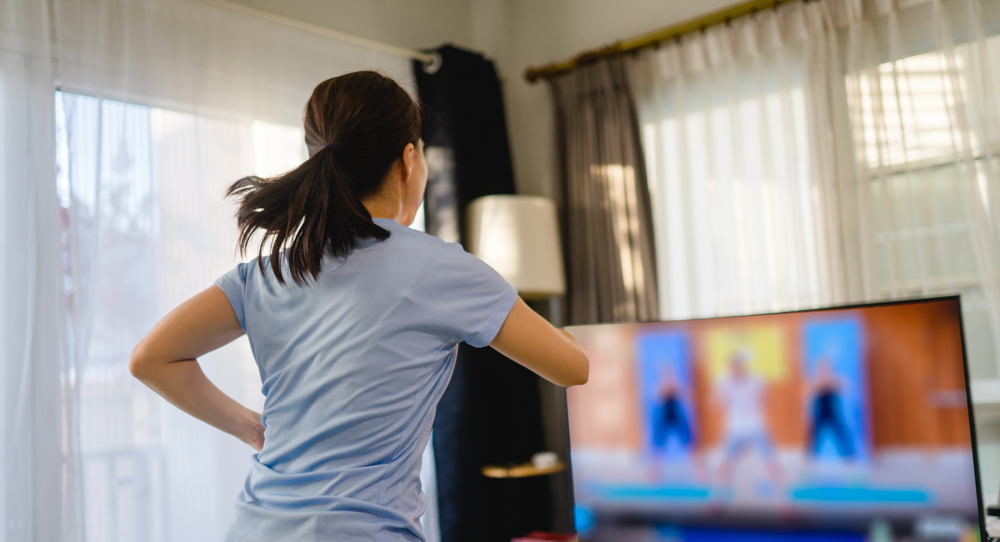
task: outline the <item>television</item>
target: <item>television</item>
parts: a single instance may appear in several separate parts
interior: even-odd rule
[[[747,540],[855,541],[974,536],[984,540],[975,435],[963,341],[959,297],[950,297],[761,315],[663,322],[569,326],[590,357],[590,382],[567,390],[571,456],[577,525],[583,541],[666,540],[690,541]]]

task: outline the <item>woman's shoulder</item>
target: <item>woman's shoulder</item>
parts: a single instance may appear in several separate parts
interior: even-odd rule
[[[445,254],[457,251],[464,252],[460,244],[446,241],[440,238],[422,231],[398,224],[394,222],[392,226],[388,228],[390,231],[390,236],[388,240],[401,248],[408,249],[420,254]]]
[[[432,271],[436,274],[443,272],[460,273],[464,271],[478,272],[487,265],[478,258],[466,251],[461,244],[447,241],[427,233],[404,226],[398,226],[391,229],[391,236],[386,240],[392,247],[393,259],[397,261],[402,258],[413,272],[425,271]]]
[[[453,263],[457,260],[479,259],[466,251],[462,245],[456,242],[449,242],[432,235],[423,232],[411,230],[412,232],[407,240],[409,248],[423,255],[427,262],[432,265],[442,264],[447,265]]]

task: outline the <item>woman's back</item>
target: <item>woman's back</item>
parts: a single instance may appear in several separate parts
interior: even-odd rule
[[[263,274],[255,262],[243,264],[218,280],[247,334],[261,374],[265,404],[263,411],[265,445],[255,457],[237,508],[237,518],[229,534],[229,540],[303,539],[378,540],[421,540],[419,520],[426,504],[419,483],[420,457],[427,442],[436,407],[453,371],[457,345],[464,340],[475,346],[487,346],[493,339],[517,298],[515,291],[492,269],[454,244],[449,244],[386,219],[374,220],[392,233],[387,240],[362,240],[348,257],[328,257],[317,280],[304,286],[278,284],[266,263]]]

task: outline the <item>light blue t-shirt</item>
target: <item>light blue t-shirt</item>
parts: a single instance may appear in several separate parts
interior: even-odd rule
[[[256,262],[244,263],[217,280],[248,337],[260,373],[265,399],[262,416],[266,436],[263,449],[252,457],[252,467],[236,505],[236,517],[226,536],[231,541],[423,541],[419,520],[426,507],[419,479],[422,453],[428,441],[436,407],[452,376],[459,342],[481,347],[491,343],[516,300],[516,291],[493,269],[458,246],[403,226],[390,219],[375,219],[375,223],[392,233],[385,241],[363,240],[348,257],[326,257],[320,277],[300,288],[285,271],[286,284],[278,284],[267,261],[262,274]]]

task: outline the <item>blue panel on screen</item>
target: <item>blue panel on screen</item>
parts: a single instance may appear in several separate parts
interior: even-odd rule
[[[644,429],[642,433],[647,451],[652,457],[671,458],[684,458],[689,456],[695,437],[696,420],[690,395],[692,380],[689,358],[689,348],[687,335],[677,332],[643,334],[637,338],[637,352],[639,364],[639,382],[642,400],[641,417]]]
[[[864,461],[869,453],[867,434],[868,419],[865,398],[867,386],[864,367],[862,325],[855,316],[841,319],[812,321],[803,325],[805,374],[808,384],[807,402],[805,406],[808,431],[806,449],[815,461]]]

